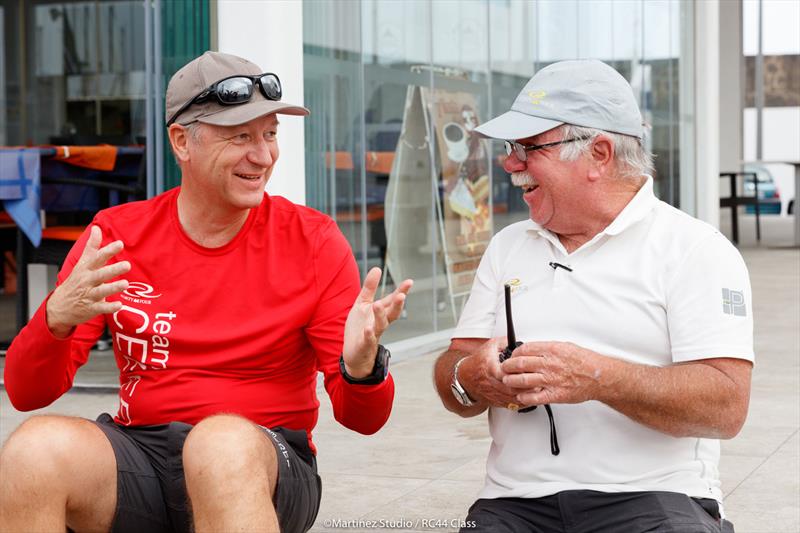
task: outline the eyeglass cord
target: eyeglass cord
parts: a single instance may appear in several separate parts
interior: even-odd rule
[[[550,440],[551,454],[555,456],[559,455],[560,451],[557,439],[557,435],[552,410],[549,404],[545,404],[544,406],[548,416],[550,428]]]
[[[550,429],[550,440],[551,454],[555,456],[560,455],[560,449],[558,444],[556,428],[555,425],[553,412],[549,404],[544,404],[545,409],[548,416]],[[534,410],[539,406],[533,405],[519,410],[518,413],[526,413]]]

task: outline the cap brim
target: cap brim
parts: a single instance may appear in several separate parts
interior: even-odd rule
[[[475,128],[476,132],[483,137],[507,140],[512,140],[521,139],[534,136],[550,130],[563,124],[563,122],[537,117],[511,110],[493,119],[486,122]]]
[[[240,105],[228,106],[214,113],[199,117],[196,120],[203,123],[222,126],[233,126],[242,124],[263,116],[275,113],[300,116],[305,116],[310,114],[309,110],[303,107],[279,101],[259,100]]]

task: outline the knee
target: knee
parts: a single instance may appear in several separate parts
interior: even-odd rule
[[[0,469],[10,478],[15,478],[19,483],[23,480],[48,480],[52,482],[62,481],[71,460],[84,453],[80,450],[83,430],[76,422],[65,417],[41,415],[29,418],[18,427],[7,440],[0,452]]]
[[[274,460],[274,452],[260,429],[246,419],[235,415],[216,415],[205,419],[192,428],[183,447],[183,457],[184,469],[187,476],[196,478],[208,476],[232,476],[269,471],[267,463]]]

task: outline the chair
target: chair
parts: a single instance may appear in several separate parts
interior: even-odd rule
[[[738,207],[742,205],[751,205],[755,206],[756,238],[759,242],[761,236],[760,227],[760,207],[761,202],[758,196],[758,178],[755,172],[721,172],[720,178],[728,177],[730,180],[730,197],[724,198],[720,198],[720,208],[731,208],[732,214],[732,240],[734,244],[739,245],[738,212]],[[740,175],[746,178],[751,176],[754,183],[754,196],[739,196],[737,190],[737,179]]]

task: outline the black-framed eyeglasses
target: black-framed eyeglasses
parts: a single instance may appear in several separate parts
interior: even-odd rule
[[[527,160],[527,152],[539,150],[563,144],[579,141],[587,140],[590,137],[580,137],[578,138],[574,138],[537,145],[523,145],[518,142],[509,140],[505,141],[505,148],[507,155],[515,155],[519,161],[523,162]]]
[[[236,75],[225,78],[214,83],[183,105],[167,122],[167,127],[175,122],[178,117],[192,105],[205,102],[214,96],[221,105],[236,105],[248,102],[252,97],[255,85],[258,85],[264,97],[273,101],[279,101],[282,96],[282,87],[278,76],[273,73],[264,73],[259,75]]]

